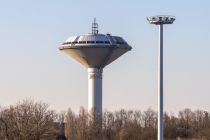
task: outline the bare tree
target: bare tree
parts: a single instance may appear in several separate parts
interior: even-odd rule
[[[193,124],[194,114],[191,110],[191,109],[188,108],[184,110],[179,112],[179,124],[180,136],[183,137],[188,138],[192,138],[193,132]]]
[[[57,121],[55,122],[56,128],[56,133],[57,137],[56,135],[56,140],[67,140],[65,134],[65,126],[66,128],[65,123],[65,119],[66,113],[67,112],[63,111],[61,112],[57,115],[58,117],[57,116]]]
[[[80,111],[78,117],[76,119],[76,139],[79,140],[88,140],[88,130],[89,132],[88,127],[88,115],[86,111],[82,106],[80,109]]]
[[[103,130],[103,139],[108,140],[113,140],[114,138],[115,131],[114,128],[114,120],[115,122],[114,114],[108,111],[105,111],[103,114],[103,124],[102,122]]]
[[[2,139],[4,139],[8,140],[9,136],[8,132],[8,128],[7,124],[3,118],[2,116],[2,112],[3,112],[1,108],[0,109],[0,139],[4,140]]]
[[[76,125],[75,116],[73,112],[72,112],[70,108],[67,112],[65,119],[66,124],[65,127],[65,133],[68,140],[76,140]]]
[[[55,138],[54,133],[54,122],[56,118],[56,115],[54,111],[48,110],[48,105],[40,102],[36,102],[36,103],[32,100],[25,100],[21,102],[14,106],[10,106],[8,109],[4,109],[1,113],[1,120],[3,120],[5,128],[5,137],[9,140],[47,140]]]

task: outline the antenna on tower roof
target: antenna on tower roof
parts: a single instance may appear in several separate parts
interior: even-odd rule
[[[96,18],[94,18],[94,22],[92,24],[92,34],[98,34],[98,23],[96,23]]]

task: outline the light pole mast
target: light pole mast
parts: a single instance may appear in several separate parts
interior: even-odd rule
[[[147,20],[151,23],[149,24],[154,24],[159,26],[159,35],[158,52],[158,140],[163,140],[164,138],[164,132],[163,115],[163,24],[172,24],[175,19],[175,17],[171,16],[154,16],[152,17],[148,17]]]

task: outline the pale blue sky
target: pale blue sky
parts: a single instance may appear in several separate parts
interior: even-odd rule
[[[103,108],[110,110],[115,110],[123,108],[128,109],[139,109],[144,110],[150,107],[156,110],[157,106],[157,26],[151,25],[146,21],[146,17],[160,14],[173,15],[177,18],[173,25],[168,25],[164,27],[164,89],[165,98],[164,107],[167,112],[176,112],[187,107],[194,109],[201,109],[210,111],[210,27],[210,2],[207,0],[178,0],[174,1],[162,0],[129,0],[125,1],[121,0],[65,0],[61,1],[43,0],[30,1],[26,0],[15,1],[9,0],[0,2],[0,62],[1,66],[0,71],[0,105],[5,106],[16,103],[20,99],[33,98],[50,104],[51,108],[58,110],[65,110],[70,107],[77,112],[80,106],[87,108],[87,73],[84,67],[74,61],[58,50],[59,45],[69,36],[74,35],[86,34],[91,32],[91,23],[96,16],[99,26],[99,32],[122,36],[133,48],[132,50],[104,69],[103,94]]]

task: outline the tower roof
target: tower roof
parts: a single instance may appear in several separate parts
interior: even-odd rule
[[[118,36],[112,36],[109,34],[86,34],[88,35],[71,36],[61,45],[60,50],[64,49],[62,48],[80,47],[96,46],[100,47],[107,46],[115,46],[127,48],[131,48],[123,38]]]

